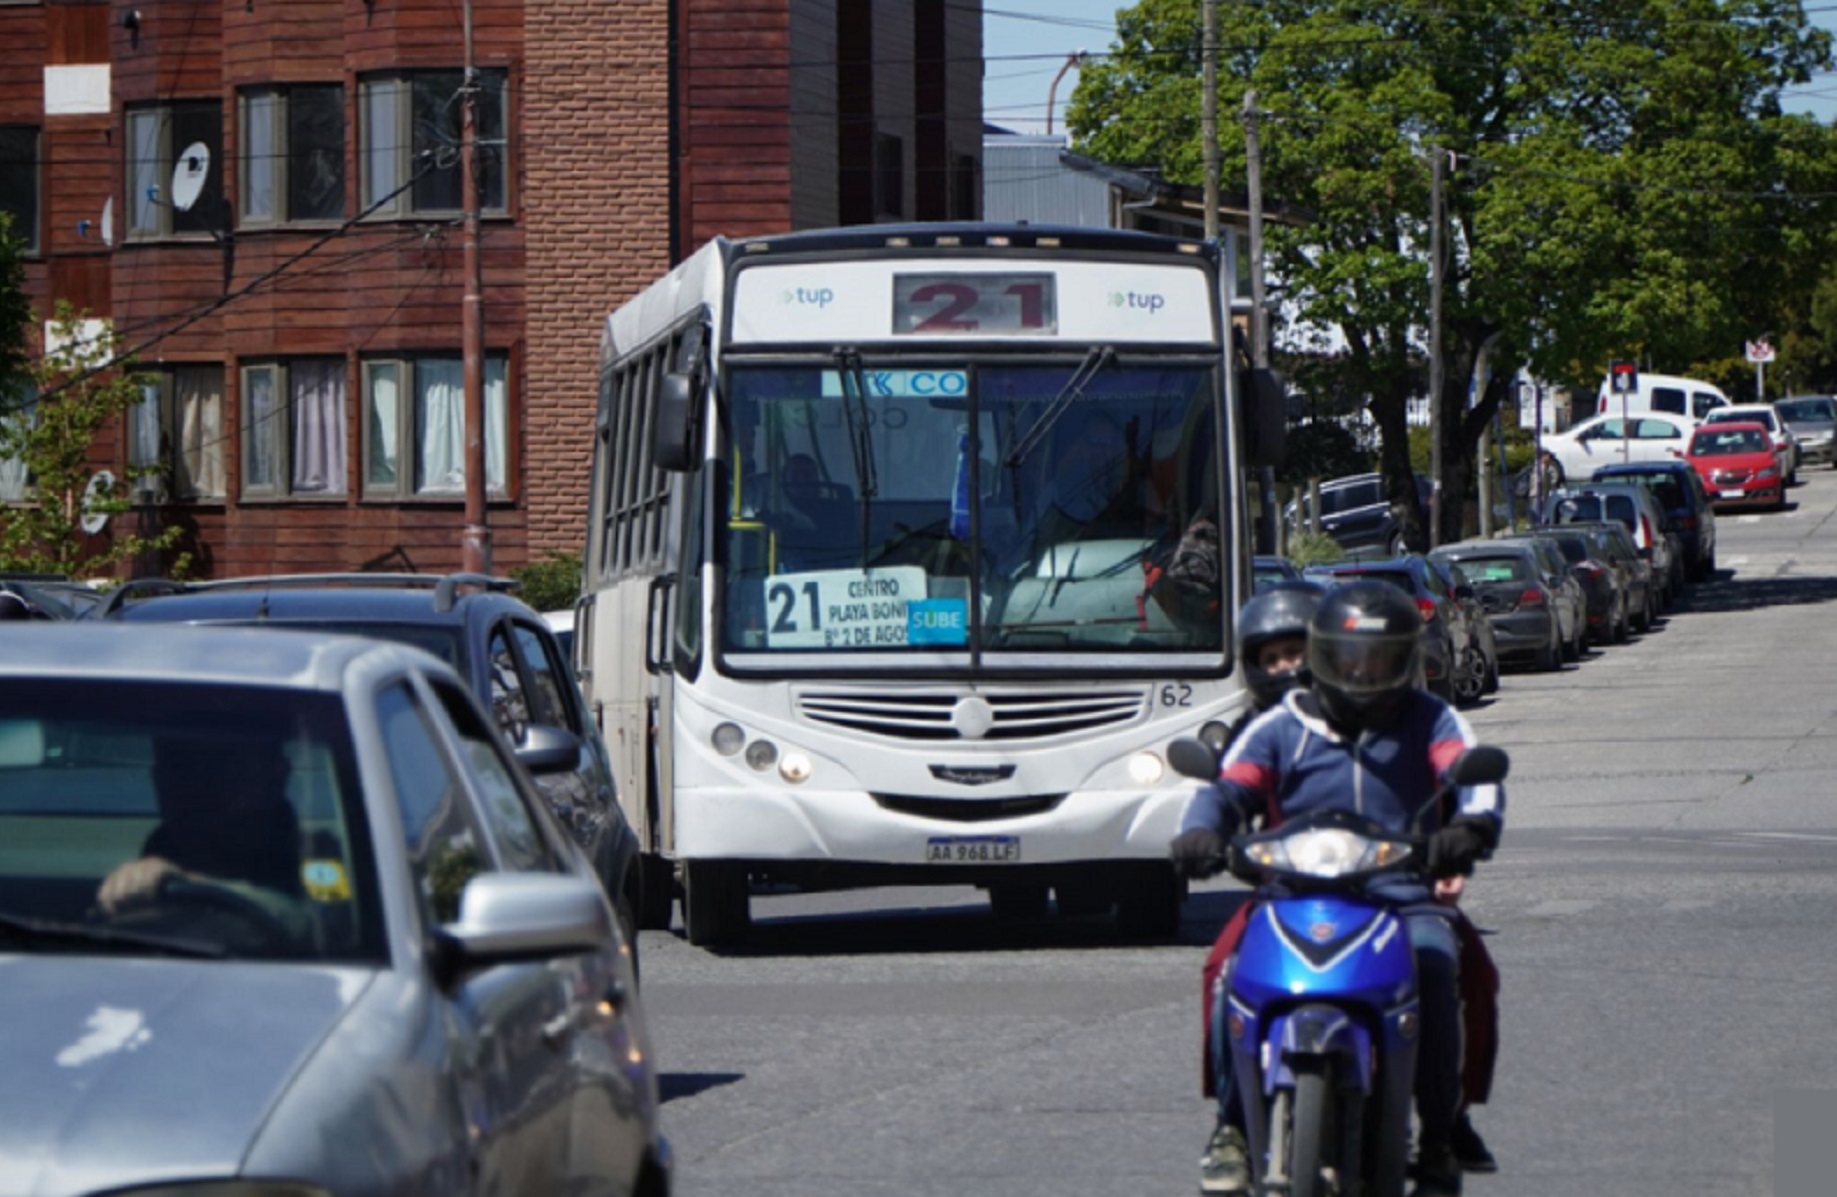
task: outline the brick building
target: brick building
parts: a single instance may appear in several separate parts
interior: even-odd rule
[[[62,300],[114,324],[152,379],[141,408],[96,449],[96,466],[148,477],[138,491],[144,514],[187,526],[201,576],[382,567],[444,570],[457,567],[463,511],[461,182],[457,156],[463,40],[457,0],[0,0],[0,203],[28,244],[28,294],[42,314]],[[499,572],[554,550],[576,550],[582,537],[599,330],[606,313],[709,237],[882,220],[974,218],[980,196],[980,12],[950,0],[471,0],[480,87],[489,518]],[[0,501],[30,483],[0,461]]]

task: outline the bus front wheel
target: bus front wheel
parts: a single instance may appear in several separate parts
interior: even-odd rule
[[[1117,894],[1116,916],[1120,930],[1126,938],[1154,940],[1171,939],[1178,933],[1186,887],[1170,865],[1156,863],[1141,867],[1125,878]]]
[[[744,939],[750,927],[750,891],[748,875],[744,865],[736,862],[700,860],[684,862],[683,895],[684,919],[688,941],[693,945],[707,947],[735,944]]]

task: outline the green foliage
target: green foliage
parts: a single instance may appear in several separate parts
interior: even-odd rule
[[[96,576],[127,560],[164,555],[178,544],[185,530],[177,526],[129,532],[129,478],[89,493],[92,451],[98,435],[107,425],[119,425],[142,397],[131,360],[117,359],[119,340],[112,332],[86,339],[82,317],[61,303],[53,323],[52,340],[57,349],[46,353],[30,367],[35,399],[24,405],[17,391],[0,422],[0,458],[24,461],[28,475],[27,500],[0,509],[0,569],[58,573],[78,577]],[[103,534],[92,538],[82,530],[82,521],[91,513],[108,516],[111,522]],[[189,569],[189,554],[178,553],[162,563],[164,572],[179,578]],[[142,530],[152,526],[151,514],[142,516]]]
[[[1343,560],[1345,556],[1343,549],[1331,536],[1323,532],[1312,532],[1303,530],[1292,535],[1287,542],[1287,557],[1298,565],[1304,567],[1316,564],[1329,564]]]
[[[1471,470],[1475,444],[1505,390],[1495,385],[1470,410],[1467,397],[1484,345],[1497,378],[1526,363],[1541,377],[1593,388],[1612,358],[1635,358],[1671,372],[1738,353],[1743,338],[1795,328],[1801,378],[1837,362],[1837,130],[1781,111],[1781,90],[1831,67],[1831,35],[1808,24],[1803,6],[1781,0],[1614,0],[1554,7],[1529,0],[1477,0],[1451,8],[1441,0],[1265,0],[1220,8],[1220,113],[1234,116],[1252,88],[1259,108],[1270,274],[1287,309],[1343,335],[1339,391],[1365,395],[1383,436],[1402,440],[1406,400],[1422,391],[1429,305],[1430,146],[1454,155],[1447,177],[1448,253],[1442,300],[1442,455],[1457,486]],[[1143,0],[1121,13],[1111,54],[1084,67],[1067,118],[1083,152],[1116,164],[1157,168],[1174,182],[1200,183],[1198,0]],[[1225,121],[1223,178],[1228,193],[1244,178],[1244,141]],[[1401,466],[1401,444],[1386,451],[1393,470]]]
[[[1370,456],[1359,448],[1356,437],[1343,426],[1324,420],[1316,420],[1290,429],[1287,435],[1286,452],[1282,468],[1278,472],[1278,481],[1300,487],[1313,477],[1323,480],[1370,471],[1373,467]]]
[[[11,215],[0,210],[0,415],[12,410],[22,389],[30,380],[27,362],[25,331],[31,322],[31,313],[25,291],[24,251],[22,242],[11,234]]]
[[[522,583],[517,597],[538,611],[570,610],[581,595],[582,575],[582,562],[579,554],[551,553],[549,558],[510,570],[510,576]]]

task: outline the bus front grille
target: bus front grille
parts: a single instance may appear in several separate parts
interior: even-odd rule
[[[871,793],[872,799],[884,809],[930,819],[954,822],[984,822],[1046,813],[1056,808],[1068,795],[1060,794],[984,799],[950,799],[933,797]]]
[[[1144,715],[1148,698],[1144,690],[1115,690],[1058,694],[1034,692],[975,694],[952,693],[879,695],[863,692],[807,692],[798,697],[800,714],[814,722],[897,739],[938,741],[1038,739],[1073,735],[1131,723]]]

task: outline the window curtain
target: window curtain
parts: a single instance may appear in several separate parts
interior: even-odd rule
[[[465,441],[462,362],[436,358],[415,363],[416,421],[419,430],[417,488],[421,492],[464,491]],[[501,494],[505,489],[507,454],[508,409],[507,362],[501,357],[486,362],[484,392],[486,421],[485,440],[487,489]]]
[[[369,392],[369,428],[367,484],[374,487],[395,487],[399,477],[399,434],[401,410],[397,367],[392,364],[373,364],[368,366]]]
[[[243,438],[246,445],[245,470],[242,486],[245,491],[278,489],[280,478],[276,449],[275,422],[283,417],[277,409],[274,367],[250,368],[246,373],[244,408],[246,426],[243,431]]]
[[[163,465],[161,447],[163,378],[141,384],[141,398],[130,411],[128,457],[131,491],[137,496],[144,492],[158,494],[164,492]]]
[[[296,360],[290,364],[292,423],[292,463],[291,484],[293,492],[339,495],[346,493],[345,363],[338,359]]]
[[[175,482],[177,497],[191,499],[221,499],[225,493],[223,405],[223,370],[218,367],[178,368],[174,380],[180,440]]]
[[[10,430],[31,427],[35,420],[36,392],[28,387],[19,393],[0,401],[0,426]],[[24,458],[0,456],[0,502],[15,502],[25,499],[28,480],[27,464]]]

